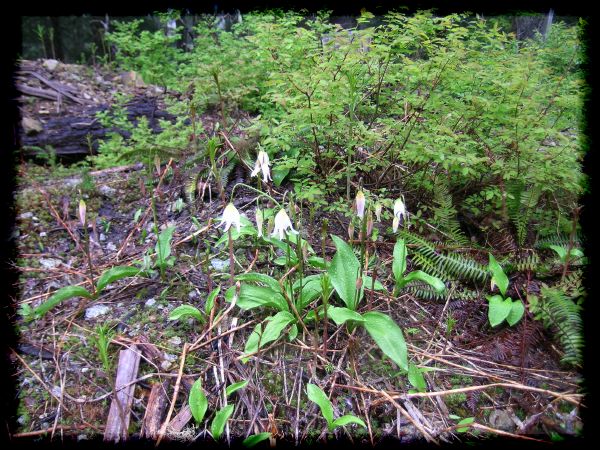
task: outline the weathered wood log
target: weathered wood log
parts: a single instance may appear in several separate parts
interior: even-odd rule
[[[191,410],[189,405],[184,405],[181,409],[177,415],[169,422],[167,429],[169,431],[180,432],[187,424],[191,420],[192,416]]]
[[[128,430],[130,421],[131,407],[133,400],[133,394],[135,386],[133,382],[137,377],[141,355],[137,347],[134,345],[124,350],[120,350],[115,383],[115,391],[111,404],[105,428],[104,437],[104,441],[117,443],[121,441],[126,441],[128,437]]]
[[[141,437],[151,439],[156,439],[166,411],[166,406],[168,401],[167,394],[167,389],[169,385],[169,381],[168,379],[161,383],[153,384],[148,400],[144,417],[140,433]]]
[[[16,86],[19,91],[26,95],[57,101],[59,96],[59,95],[56,91],[38,88],[34,88],[24,84],[18,83],[17,82]]]
[[[74,102],[80,104],[87,103],[83,100],[78,98],[71,94],[77,92],[75,89],[69,86],[60,84],[60,83],[46,79],[46,78],[36,72],[32,71],[22,71],[19,73],[26,75],[30,75],[34,77],[44,84]]]
[[[81,110],[76,114],[50,118],[44,125],[43,131],[34,135],[21,134],[21,146],[25,157],[33,157],[42,153],[45,148],[50,147],[55,150],[57,157],[70,159],[96,153],[99,145],[99,140],[107,139],[108,132],[115,132],[126,138],[130,136],[129,132],[113,128],[104,128],[96,116],[96,112],[108,110],[108,106],[104,105]],[[159,119],[172,121],[175,117],[167,112],[158,110],[155,98],[137,97],[125,106],[128,119],[136,125],[140,117],[147,117],[150,129],[155,133],[161,132]],[[57,94],[52,91],[47,91],[54,95]]]

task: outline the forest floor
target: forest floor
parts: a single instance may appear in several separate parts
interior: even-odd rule
[[[367,289],[362,310],[373,309],[389,314],[403,330],[411,359],[422,371],[428,388],[417,392],[360,328],[350,332],[329,322],[327,352],[323,351],[322,330],[299,333],[295,340],[280,339],[243,364],[240,360],[244,344],[257,322],[256,313],[228,307],[220,297],[217,302],[224,314],[204,325],[193,319],[169,321],[170,312],[186,303],[203,310],[209,292],[218,285],[229,287],[229,255],[227,245],[214,245],[223,233],[217,227],[224,205],[213,186],[212,197],[198,198],[195,204],[177,208],[177,200],[184,197],[186,174],[178,160],[163,164],[158,175],[152,167],[155,186],[147,186],[149,172],[140,164],[77,174],[63,166],[49,168],[24,159],[20,166],[17,194],[18,269],[21,273],[19,306],[38,306],[59,288],[69,285],[88,285],[88,259],[81,249],[85,234],[77,213],[80,197],[87,203],[91,261],[95,278],[110,267],[128,265],[154,252],[157,237],[153,223],[175,227],[172,243],[174,266],[167,269],[168,277],[132,277],[112,283],[95,299],[69,299],[31,323],[17,316],[14,321],[21,339],[13,352],[20,405],[17,413],[18,429],[13,431],[14,439],[96,439],[106,433],[117,372],[127,360],[126,348],[142,354],[130,376],[133,389],[122,419],[129,438],[187,441],[209,437],[206,424],[195,425],[188,406],[189,387],[200,377],[209,401],[207,419],[228,401],[236,405],[222,439],[236,443],[249,435],[267,431],[273,438],[295,443],[312,443],[325,439],[349,440],[357,444],[376,444],[393,438],[403,442],[425,441],[429,443],[479,441],[501,436],[513,439],[547,441],[578,435],[581,431],[581,375],[560,365],[561,354],[540,322],[524,319],[516,327],[489,327],[486,299],[455,299],[450,293],[445,301],[422,300],[407,292],[398,297]],[[43,76],[66,83],[74,73],[73,86],[88,103],[109,104],[116,91],[142,96],[162,96],[159,88],[124,83],[120,74],[99,73],[75,66],[62,66]],[[367,422],[367,430],[348,425],[329,433],[316,404],[309,402],[305,394],[309,381],[330,392],[335,417],[352,413]],[[235,273],[271,271],[266,257],[250,238],[235,241]],[[72,115],[85,106],[72,102],[57,110],[57,100],[24,98],[22,114],[42,125],[48,116]],[[233,204],[253,222],[256,201],[252,191],[241,189]],[[314,248],[321,248],[320,228],[325,215],[318,212],[302,233]],[[99,325],[111,326],[108,367],[103,366],[98,349]],[[348,218],[328,216],[331,234],[347,235]],[[250,382],[228,399],[222,397],[223,386],[243,380]],[[379,259],[391,267],[393,243],[378,245]],[[388,272],[378,278],[390,291],[394,284]],[[219,116],[205,114],[205,129],[210,129]],[[270,190],[275,199],[283,197],[284,186]],[[332,242],[325,242],[326,255],[331,258],[335,250]],[[227,197],[238,177],[225,186]],[[483,265],[488,261],[485,253],[479,256]],[[538,281],[530,280],[533,292]],[[156,216],[151,212],[154,197]]]

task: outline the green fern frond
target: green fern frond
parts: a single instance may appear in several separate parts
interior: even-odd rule
[[[419,236],[405,230],[401,230],[401,235],[411,247],[411,255],[413,260],[421,269],[446,281],[457,279],[473,282],[482,282],[488,279],[488,272],[486,267],[463,255],[456,253],[441,254],[431,244]]]
[[[506,199],[507,213],[515,228],[517,241],[519,247],[523,247],[531,221],[531,217],[539,201],[540,193],[540,189],[527,188],[524,182],[520,180],[514,180],[506,184],[506,191],[508,195]]]
[[[470,242],[464,234],[456,217],[457,212],[453,205],[452,195],[449,192],[447,184],[438,182],[435,186],[433,200],[438,205],[433,209],[434,213],[433,219],[436,225],[452,242],[455,245],[466,246]]]
[[[430,300],[441,301],[446,300],[449,292],[439,293],[430,286],[423,283],[415,283],[407,286],[406,290],[416,297],[425,300]],[[469,290],[457,290],[459,289],[453,291],[451,299],[456,300],[472,300],[478,297],[479,294],[475,291]]]
[[[544,287],[541,291],[541,303],[542,319],[545,326],[550,327],[556,331],[556,335],[563,349],[564,353],[562,360],[564,363],[576,365],[581,363],[582,359],[582,352],[584,344],[583,333],[583,323],[581,315],[581,307],[561,290],[554,287],[550,288]]]
[[[564,247],[568,247],[570,242],[570,237],[567,235],[559,235],[555,235],[547,236],[538,240],[535,245],[535,248],[540,249],[545,249],[550,248],[551,245],[555,245]],[[581,242],[580,237],[576,235],[573,242],[576,246],[580,246]]]

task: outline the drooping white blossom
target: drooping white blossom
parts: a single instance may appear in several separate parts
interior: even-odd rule
[[[408,213],[404,204],[401,198],[398,198],[394,203],[394,212],[393,227],[393,231],[396,232],[402,220],[408,220]]]
[[[222,216],[220,225],[224,224],[224,231],[228,231],[232,225],[236,226],[237,231],[239,232],[241,227],[240,214],[231,201],[225,208],[223,212],[223,216]]]
[[[293,229],[291,221],[289,217],[283,208],[276,214],[275,219],[274,228],[271,236],[278,236],[281,241],[284,237],[284,232],[288,233],[289,231],[295,234],[299,233]]]
[[[356,195],[355,202],[357,216],[361,219],[364,217],[364,214],[366,199],[364,194],[361,189]]]
[[[259,151],[257,159],[255,163],[254,169],[251,174],[252,177],[257,176],[259,171],[261,171],[263,175],[263,182],[267,183],[270,179],[272,181],[270,174],[270,170],[269,165],[270,164],[268,154],[264,151]]]

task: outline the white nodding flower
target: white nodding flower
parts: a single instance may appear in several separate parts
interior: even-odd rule
[[[364,212],[366,200],[364,194],[361,189],[356,195],[355,201],[356,209],[357,216],[362,219],[364,216]]]
[[[394,203],[394,212],[393,227],[393,231],[396,232],[399,225],[402,221],[408,219],[408,213],[403,202],[401,198],[398,198]]]
[[[238,232],[239,232],[241,227],[240,214],[231,201],[225,208],[223,212],[223,216],[222,216],[220,225],[225,224],[223,231],[228,231],[231,226],[235,225]]]
[[[284,232],[291,232],[297,234],[298,232],[293,229],[291,221],[289,217],[283,208],[275,215],[275,222],[273,231],[271,236],[278,236],[281,241],[284,237]]]
[[[80,198],[79,205],[79,218],[82,226],[85,226],[86,222],[86,204],[84,200]]]
[[[270,165],[268,154],[264,151],[259,151],[257,159],[255,163],[254,169],[251,174],[252,177],[257,176],[259,171],[262,171],[263,177],[263,182],[267,183],[270,179],[272,181],[270,174],[269,163]]]
[[[263,218],[263,212],[258,208],[257,207],[255,211],[255,215],[257,226],[257,231],[258,237],[264,236],[262,231],[264,219]]]
[[[378,202],[375,205],[375,213],[377,221],[380,222],[381,220],[382,204]]]

